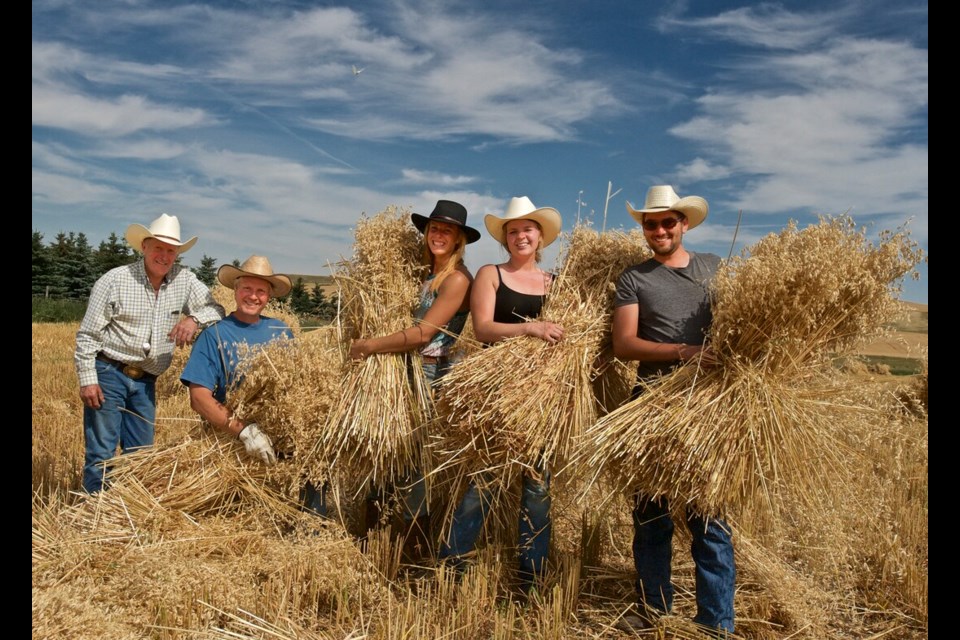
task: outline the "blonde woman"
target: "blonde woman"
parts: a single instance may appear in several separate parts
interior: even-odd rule
[[[411,222],[423,234],[425,262],[430,265],[430,270],[422,284],[421,301],[415,315],[417,320],[413,326],[387,335],[353,340],[350,351],[352,359],[361,359],[375,353],[398,353],[416,350],[422,355],[424,376],[431,384],[444,375],[451,365],[450,354],[457,337],[463,329],[470,309],[470,293],[473,277],[464,263],[465,246],[479,240],[480,232],[466,225],[467,211],[461,204],[447,200],[439,200],[429,217],[415,213],[411,214]],[[420,471],[412,471],[400,492],[403,503],[402,516],[408,531],[405,536],[407,549],[429,548],[429,526],[424,479]],[[367,527],[372,527],[379,518],[378,510],[383,508],[384,496],[373,495],[368,498]]]
[[[538,208],[525,196],[512,198],[503,217],[488,215],[484,219],[487,230],[510,254],[505,263],[484,265],[477,273],[471,296],[471,312],[475,334],[480,341],[490,344],[515,336],[528,335],[553,343],[563,339],[564,329],[560,324],[534,319],[539,316],[552,281],[552,275],[539,267],[543,250],[559,236],[562,224],[559,212],[551,207]],[[521,585],[528,589],[544,573],[552,528],[550,515],[549,470],[539,469],[524,475],[519,522],[519,574]],[[440,549],[440,558],[459,567],[464,556],[473,550],[489,510],[492,497],[491,489],[471,483],[454,514],[450,532]],[[505,379],[509,380],[509,372],[504,372]]]

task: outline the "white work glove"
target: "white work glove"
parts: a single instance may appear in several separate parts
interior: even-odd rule
[[[243,443],[248,454],[252,457],[258,458],[266,464],[274,464],[276,461],[276,456],[270,438],[264,433],[260,429],[256,423],[250,423],[244,427],[239,434],[239,438]]]

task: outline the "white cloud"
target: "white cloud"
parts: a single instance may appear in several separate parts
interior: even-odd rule
[[[697,101],[701,114],[672,128],[670,132],[699,145],[704,152],[703,166],[696,161],[680,169],[680,174],[693,177],[698,169],[708,176],[707,166],[729,167],[731,176],[748,178],[747,185],[725,203],[731,208],[762,214],[812,208],[821,212],[871,215],[895,212],[927,216],[927,146],[910,140],[925,137],[925,131],[916,131],[917,125],[924,122],[927,99],[927,53],[904,43],[844,40],[816,52],[769,57],[762,86],[756,87],[757,65],[743,67],[744,82],[737,86],[714,90]]]
[[[700,157],[698,157],[687,163],[676,168],[675,174],[678,181],[691,181],[691,182],[722,179],[730,176],[730,171],[727,167],[715,164]]]
[[[96,149],[89,150],[91,155],[106,158],[125,158],[143,160],[168,160],[181,155],[187,150],[184,145],[161,139],[151,139],[136,141],[115,141],[107,143]]]
[[[729,40],[743,44],[766,47],[773,49],[798,49],[818,42],[834,32],[835,25],[849,15],[849,11],[843,8],[827,12],[812,12],[804,14],[789,11],[773,3],[762,3],[726,11],[713,16],[699,18],[683,17],[673,14],[662,17],[658,22],[659,29],[673,34],[693,29],[693,34]]]
[[[466,176],[455,176],[433,171],[425,171],[413,169],[402,169],[402,175],[405,182],[412,184],[433,184],[443,186],[458,186],[478,181],[476,177]]]
[[[109,187],[82,179],[44,171],[34,168],[32,175],[32,183],[33,197],[47,203],[62,204],[73,204],[89,202],[94,202],[117,195],[117,191]]]
[[[86,135],[120,136],[143,130],[167,130],[196,126],[208,121],[202,109],[193,108],[170,108],[157,105],[142,96],[125,95],[115,99],[100,99],[35,85],[32,94],[32,125],[59,128]]]

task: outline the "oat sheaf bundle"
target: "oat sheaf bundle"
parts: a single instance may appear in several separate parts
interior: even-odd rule
[[[895,297],[899,280],[914,268],[923,255],[905,231],[881,233],[879,245],[873,246],[847,216],[821,217],[819,223],[799,231],[793,222],[779,234],[770,234],[740,256],[721,267],[714,282],[714,320],[708,340],[721,365],[703,369],[693,360],[649,386],[639,397],[601,419],[584,435],[575,464],[593,485],[603,476],[615,493],[638,490],[651,497],[665,496],[688,504],[706,515],[731,513],[748,503],[776,507],[776,493],[785,486],[798,493],[818,493],[821,465],[840,464],[844,455],[842,413],[849,409],[828,374],[832,357],[880,334],[902,309]]]
[[[271,439],[278,456],[278,463],[268,468],[268,478],[280,485],[288,495],[296,495],[307,480],[318,486],[331,479],[329,462],[320,456],[316,446],[328,417],[339,399],[341,379],[340,374],[341,356],[334,332],[328,329],[319,329],[294,339],[279,338],[249,350],[240,345],[238,375],[241,380],[227,395],[227,406],[246,421],[255,421]]]
[[[594,395],[595,361],[609,335],[613,283],[625,267],[643,256],[642,238],[620,232],[598,233],[585,225],[578,225],[566,239],[560,268],[544,304],[541,318],[564,326],[564,339],[554,345],[529,335],[502,340],[488,348],[469,352],[441,381],[437,396],[440,428],[447,437],[442,445],[448,452],[459,452],[450,465],[462,464],[471,472],[484,469],[502,474],[502,481],[508,485],[519,471],[544,465],[557,467],[571,455],[575,437],[596,420],[598,408]]]
[[[317,456],[341,467],[339,472],[369,477],[377,485],[391,482],[415,467],[423,469],[429,464],[424,457],[425,424],[432,411],[429,388],[423,376],[419,356],[414,353],[376,354],[359,361],[351,361],[348,347],[354,338],[385,335],[409,327],[414,321],[413,314],[419,301],[420,284],[426,268],[422,261],[422,237],[411,222],[408,209],[390,206],[374,216],[364,216],[357,222],[352,259],[339,262],[333,277],[339,288],[341,334],[341,391],[316,444]]]

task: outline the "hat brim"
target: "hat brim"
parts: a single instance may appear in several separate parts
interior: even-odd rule
[[[492,237],[503,245],[505,236],[504,227],[506,223],[518,220],[530,219],[536,221],[542,230],[543,238],[543,247],[550,246],[559,236],[562,226],[562,222],[560,214],[557,210],[551,207],[541,207],[523,215],[514,217],[499,217],[492,214],[487,214],[484,219],[485,226]]]
[[[634,209],[628,201],[626,204],[627,212],[639,223],[643,223],[643,215],[646,213],[661,213],[667,211],[676,211],[682,213],[688,221],[688,230],[700,225],[706,218],[708,214],[708,203],[704,198],[697,196],[687,196],[679,200],[670,207],[658,207],[647,209]]]
[[[181,243],[165,237],[161,238],[155,235],[146,227],[137,223],[129,225],[125,233],[125,238],[129,245],[137,252],[142,253],[142,244],[145,239],[150,238],[155,238],[164,243],[177,247],[178,253],[183,253],[189,250],[197,241],[198,237],[194,236],[186,241]]]
[[[268,282],[271,284],[274,297],[283,297],[287,295],[292,288],[292,284],[289,278],[282,274],[277,274],[270,276],[244,271],[232,265],[222,265],[217,272],[217,279],[221,284],[230,289],[234,289],[236,280],[240,277],[254,277]]]
[[[478,230],[463,224],[456,220],[443,216],[428,217],[417,213],[411,213],[411,221],[421,234],[425,233],[427,223],[432,220],[449,224],[460,227],[464,231],[466,238],[466,243],[470,244],[480,239],[481,235]]]

